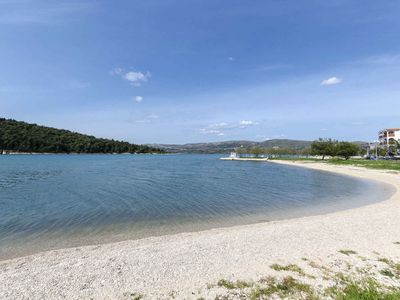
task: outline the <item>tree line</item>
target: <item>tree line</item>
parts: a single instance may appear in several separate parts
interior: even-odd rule
[[[314,141],[309,148],[301,149],[279,148],[276,147],[272,148],[263,148],[258,146],[249,148],[237,148],[236,152],[240,154],[249,154],[258,157],[262,155],[296,155],[303,156],[316,155],[321,156],[324,160],[326,156],[335,157],[342,157],[347,160],[352,156],[360,155],[363,150],[359,146],[355,144],[350,142],[340,141],[329,139],[319,139]]]
[[[0,154],[4,151],[29,152],[40,153],[139,153],[162,152],[162,150],[144,145],[131,144],[127,142],[110,139],[105,139],[64,130],[27,123],[10,119],[0,118]]]

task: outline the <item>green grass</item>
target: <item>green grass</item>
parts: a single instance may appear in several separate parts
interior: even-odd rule
[[[317,300],[321,299],[348,300],[400,300],[400,289],[397,287],[390,287],[381,285],[374,279],[367,277],[361,280],[355,281],[351,278],[341,273],[337,273],[334,278],[336,283],[332,286],[319,292],[310,285],[296,279],[291,276],[287,276],[281,279],[270,276],[252,284],[245,284],[244,286],[222,279],[217,285],[227,287],[229,291],[227,295],[219,296],[215,298],[219,300],[240,297],[237,299],[249,299],[253,300],[264,299],[290,299]],[[383,272],[388,271],[387,277],[391,271],[388,269]],[[245,287],[250,289],[243,290]]]
[[[391,278],[395,276],[391,270],[387,268],[382,270],[379,272],[383,275]]]
[[[357,254],[358,253],[352,250],[340,250],[337,252],[339,252],[345,255],[349,256],[353,254]]]
[[[286,276],[279,282],[272,278],[269,279],[266,286],[262,287],[258,286],[253,289],[248,297],[253,300],[260,299],[264,299],[273,295],[277,295],[285,299],[289,297],[295,297],[292,299],[298,299],[317,300],[318,298],[315,294],[312,288],[308,284],[302,283],[290,276]]]
[[[350,159],[346,160],[338,158],[326,159],[324,160],[312,158],[280,158],[271,158],[271,160],[299,161],[319,162],[324,163],[338,165],[348,165],[368,168],[373,169],[389,170],[400,171],[400,160],[378,160],[354,159]]]
[[[350,159],[348,160],[338,159],[335,158],[333,159],[326,160],[327,163],[337,165],[352,165],[357,166],[374,169],[391,170],[400,171],[400,160],[378,160],[354,159]]]
[[[377,282],[371,279],[369,279],[364,282],[360,283],[354,282],[350,283],[341,290],[334,295],[334,299],[339,300],[400,300],[400,289],[394,290],[382,290],[382,289]]]
[[[378,258],[378,261],[386,264],[391,268],[386,270],[388,270],[394,275],[390,277],[393,277],[400,278],[400,263],[396,263],[393,261],[386,258]],[[382,273],[382,272],[380,273],[384,275],[386,275]]]
[[[223,287],[227,289],[235,289],[236,287],[236,286],[233,282],[223,279],[222,279],[218,281],[217,285],[221,287]]]
[[[219,287],[223,287],[227,289],[242,289],[253,286],[252,285],[252,284],[247,282],[238,280],[236,283],[225,279],[220,279],[217,284]]]
[[[272,264],[274,265],[269,266],[273,269],[277,271],[289,271],[297,273],[300,275],[305,276],[305,274],[303,270],[298,266],[294,264],[282,265],[276,264]]]

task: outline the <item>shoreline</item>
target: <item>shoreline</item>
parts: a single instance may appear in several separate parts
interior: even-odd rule
[[[269,158],[241,158],[221,157],[220,160],[235,161],[269,161]]]
[[[214,291],[205,287],[223,278],[253,280],[274,273],[269,266],[274,263],[301,263],[302,256],[328,265],[331,260],[342,258],[343,254],[337,253],[341,249],[352,249],[365,257],[372,257],[375,251],[393,259],[400,259],[400,247],[392,244],[400,239],[400,221],[397,213],[400,209],[400,174],[395,172],[365,169],[357,167],[328,165],[320,163],[281,161],[274,160],[269,162],[298,166],[327,171],[373,180],[394,186],[396,190],[391,198],[378,203],[328,214],[261,223],[155,237],[108,244],[53,250],[15,259],[0,261],[0,298],[90,298],[109,298],[126,299],[126,292],[143,294],[150,298],[168,296],[172,290],[178,298],[195,298],[192,293],[205,293],[208,297]]]

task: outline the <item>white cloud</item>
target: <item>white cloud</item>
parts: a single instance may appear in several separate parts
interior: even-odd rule
[[[149,72],[145,73],[132,71],[129,71],[123,75],[123,78],[128,81],[134,86],[136,87],[141,86],[142,83],[147,82],[151,75]]]
[[[118,75],[122,75],[123,71],[123,69],[118,67],[119,68],[115,68],[110,71],[110,75],[114,75],[112,76]]]
[[[110,75],[114,76],[118,76],[125,80],[126,80],[132,85],[136,87],[140,86],[144,83],[148,81],[151,76],[152,75],[148,72],[144,73],[139,71],[130,71],[126,72],[121,68],[117,67],[119,68],[115,68],[110,71]]]
[[[239,122],[239,125],[244,126],[250,126],[255,124],[253,121],[249,120],[243,120]]]
[[[240,120],[242,121],[229,123],[227,122],[223,122],[211,124],[205,127],[200,129],[201,132],[207,134],[218,135],[220,136],[225,135],[224,131],[238,129],[244,129],[248,127],[257,125],[260,123],[249,120]]]
[[[228,57],[228,60],[231,61],[235,61],[235,58],[233,57]]]
[[[135,96],[134,99],[136,102],[140,102],[143,101],[143,97],[141,96]]]
[[[201,132],[205,134],[215,135],[220,136],[224,136],[225,134],[219,130],[213,129],[203,128],[199,130],[201,131],[199,132]]]
[[[157,119],[160,117],[156,114],[153,113],[147,116],[149,119]]]
[[[322,81],[321,84],[321,85],[325,86],[326,85],[334,85],[338,84],[342,82],[342,78],[332,77]]]
[[[141,119],[133,121],[136,123],[149,123],[159,118],[160,117],[156,114],[152,113],[148,115]]]

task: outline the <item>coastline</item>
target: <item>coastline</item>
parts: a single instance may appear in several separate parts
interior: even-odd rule
[[[346,257],[337,251],[344,249],[352,249],[365,258],[377,259],[375,253],[398,261],[400,257],[400,246],[393,243],[400,240],[400,217],[400,173],[354,167],[335,166],[321,163],[278,161],[269,162],[300,166],[374,180],[394,186],[396,191],[389,200],[357,208],[321,215],[272,222],[215,229],[198,232],[177,234],[116,243],[48,251],[29,256],[0,262],[0,298],[91,298],[112,298],[123,299],[128,298],[126,293],[138,293],[150,299],[161,297],[168,298],[172,291],[177,298],[196,299],[197,295],[205,295],[205,299],[214,299],[213,295],[222,291],[207,288],[207,284],[212,284],[223,278],[234,280],[255,280],[276,273],[269,265],[276,263],[295,263],[303,266],[308,273],[313,274],[312,270],[307,269],[302,258],[306,257],[321,264],[328,265],[339,260],[349,260],[361,266],[362,261],[355,261],[354,257]]]
[[[231,157],[223,157],[221,158],[220,159],[220,160],[237,161],[267,161],[270,159],[266,158],[247,158]]]

